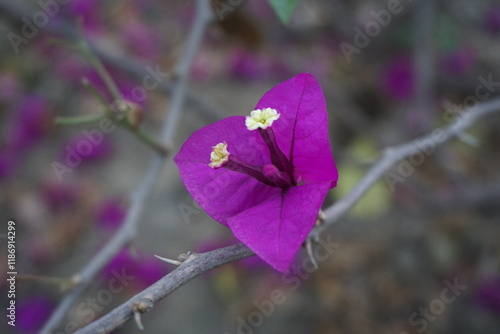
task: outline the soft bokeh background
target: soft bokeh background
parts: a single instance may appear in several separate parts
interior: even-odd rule
[[[393,187],[383,178],[352,211],[328,232],[338,248],[318,270],[294,284],[255,258],[230,264],[199,277],[168,297],[142,318],[147,333],[239,333],[369,333],[500,333],[500,194],[499,115],[481,121],[467,132],[474,139],[454,140],[428,155]],[[299,0],[288,26],[281,23],[265,0],[244,1],[222,20],[216,15],[205,36],[191,73],[190,90],[211,105],[186,103],[174,144],[176,150],[194,130],[228,115],[249,113],[263,93],[274,85],[301,72],[310,72],[321,82],[329,107],[332,148],[340,173],[339,186],[330,193],[325,206],[346,194],[377,158],[382,148],[407,141],[439,126],[449,124],[486,78],[500,83],[500,5],[495,1],[381,1]],[[99,102],[80,85],[85,77],[103,94],[108,94],[95,70],[76,51],[51,41],[68,35],[63,22],[77,30],[80,21],[87,39],[109,52],[171,73],[182,51],[194,17],[194,1],[120,1],[74,0],[61,6],[49,25],[61,24],[59,32],[41,29],[15,52],[7,36],[11,31],[21,35],[23,19],[5,8],[16,7],[29,18],[42,8],[34,1],[0,1],[1,68],[0,79],[0,270],[6,274],[6,224],[9,219],[16,221],[17,269],[19,273],[17,287],[17,326],[8,327],[4,316],[0,324],[0,333],[37,333],[61,298],[68,279],[88,262],[120,226],[131,198],[153,156],[153,151],[120,127],[105,136],[81,164],[58,180],[52,162],[63,161],[68,147],[75,147],[87,131],[99,128],[97,123],[61,126],[53,123],[56,116],[92,115],[102,111]],[[153,253],[172,258],[187,251],[205,251],[236,243],[229,232],[198,209],[180,181],[175,165],[169,160],[148,201],[134,243],[115,257],[71,312],[62,326],[90,322],[168,273],[173,268],[153,258]],[[158,89],[149,91],[146,99],[135,99],[144,114],[141,128],[154,137],[168,109],[169,98]],[[390,22],[347,58],[340,45],[356,47],[355,37],[376,19],[373,13],[388,9],[389,3],[399,3],[400,12],[390,15]],[[285,299],[257,328],[242,329],[240,319],[249,320],[258,303],[269,299],[274,288],[284,291]],[[143,83],[118,64],[106,63],[126,99],[135,100],[131,89]],[[132,277],[118,293],[104,294],[115,272],[123,270]],[[451,303],[438,302],[449,281],[466,286]],[[7,304],[6,281],[0,280],[2,308]],[[136,326],[131,322],[114,333],[136,333]],[[493,84],[488,99],[500,94],[500,84]],[[427,319],[418,312],[431,307]]]

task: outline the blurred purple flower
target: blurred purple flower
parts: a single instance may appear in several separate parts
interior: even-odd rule
[[[199,82],[206,82],[214,79],[218,73],[223,72],[225,67],[218,69],[217,63],[216,59],[220,59],[220,55],[215,57],[211,54],[205,50],[200,50],[200,51],[197,57],[195,57],[193,64],[190,71],[190,76],[194,81]]]
[[[57,55],[57,66],[54,66],[54,70],[56,74],[65,80],[72,84],[76,85],[81,86],[81,80],[86,76],[87,72],[90,72],[90,67],[78,55],[63,51],[60,50]]]
[[[233,77],[238,79],[252,81],[270,79],[278,77],[281,78],[288,75],[290,72],[282,60],[275,60],[269,57],[262,56],[251,52],[247,50],[238,50],[231,55],[229,61],[229,74]]]
[[[476,53],[474,49],[466,46],[462,46],[454,50],[450,53],[444,56],[441,61],[442,67],[452,74],[463,74],[469,71],[473,66],[476,59]]]
[[[396,57],[385,68],[382,73],[383,91],[390,97],[397,100],[405,100],[411,98],[414,93],[414,75],[412,62],[407,57]]]
[[[101,133],[102,137],[101,141],[96,141],[94,137],[91,141],[87,135],[79,134],[71,137],[59,154],[59,161],[68,161],[68,156],[72,162],[81,158],[81,162],[96,162],[104,160],[111,157],[114,151],[114,147],[112,143],[105,135]]]
[[[119,227],[122,223],[126,215],[126,211],[124,207],[119,200],[114,199],[111,199],[104,201],[98,209],[96,213],[98,225],[106,229],[114,229]]]
[[[22,91],[22,83],[19,79],[15,74],[7,73],[3,73],[5,74],[0,74],[0,99],[6,101],[14,101],[18,99],[21,95]]]
[[[93,33],[98,31],[102,24],[99,19],[99,15],[101,11],[100,5],[100,1],[96,0],[74,0],[70,2],[70,11],[72,15],[78,18],[82,19],[83,26],[85,30]]]
[[[136,273],[139,280],[142,285],[142,288],[145,288],[151,285],[167,274],[167,267],[165,263],[152,256],[148,257],[142,257],[138,262],[136,267],[137,269]]]
[[[42,97],[35,95],[25,96],[24,99],[13,113],[6,141],[7,146],[19,150],[23,150],[29,148],[40,141],[40,140],[47,132],[50,120],[49,109],[50,111],[49,103]]]
[[[157,30],[140,22],[127,22],[123,28],[121,34],[123,37],[124,44],[137,55],[142,58],[148,60],[155,60],[159,58],[161,54],[160,44],[160,37],[157,32]]]
[[[474,299],[477,306],[495,313],[500,316],[500,276],[495,277],[491,277],[482,281],[478,287],[477,287]]]
[[[103,270],[102,275],[104,279],[113,279],[117,273],[125,272],[126,274],[134,277],[129,288],[142,290],[155,282],[168,273],[168,268],[165,263],[151,256],[139,256],[136,258],[132,256],[128,250],[124,248],[114,257]]]
[[[332,59],[335,59],[335,53],[326,45],[333,44],[328,41],[324,41],[325,46],[319,46],[314,48],[311,52],[304,65],[308,72],[312,74],[316,77],[323,80],[328,81],[331,75],[332,63]]]
[[[135,268],[135,261],[130,254],[127,248],[124,248],[118,252],[112,260],[108,262],[108,263],[103,270],[102,274],[104,278],[109,279],[113,277],[113,272],[116,271],[120,272],[123,268],[130,272]]]
[[[486,12],[485,25],[487,30],[493,35],[496,35],[500,33],[500,6],[496,5],[492,5]]]
[[[42,186],[42,192],[43,198],[46,204],[53,212],[57,212],[65,210],[72,208],[77,201],[78,197],[79,191],[78,187],[72,185],[57,183],[50,183]]]
[[[44,236],[40,234],[36,234],[28,239],[26,248],[25,253],[30,262],[35,265],[39,266],[46,265],[51,261],[57,256],[59,250],[54,249],[55,247],[52,241]]]
[[[12,176],[16,170],[19,162],[19,155],[16,150],[11,149],[7,147],[2,147],[0,150],[0,180],[6,179]]]
[[[47,297],[39,296],[38,296],[27,299],[18,300],[16,307],[16,329],[21,333],[38,333],[44,323],[48,318],[52,312],[53,308],[53,303]]]
[[[248,80],[262,80],[268,76],[268,65],[266,61],[260,57],[254,54],[247,51],[236,51],[231,57],[229,62],[230,70],[230,74],[234,77],[239,79]]]

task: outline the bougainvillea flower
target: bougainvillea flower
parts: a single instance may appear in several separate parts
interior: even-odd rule
[[[38,143],[45,136],[49,129],[50,123],[50,113],[51,107],[49,102],[43,97],[36,95],[26,95],[16,109],[12,115],[12,121],[10,124],[6,138],[7,145],[18,150],[24,150],[32,147]]]
[[[314,225],[320,208],[329,189],[336,186],[338,176],[329,142],[326,104],[320,85],[311,74],[300,74],[276,86],[264,95],[249,116],[232,116],[198,130],[184,144],[174,160],[178,165],[181,177],[187,189],[198,203],[215,220],[231,229],[234,235],[265,261],[278,270],[284,272],[289,268],[295,255]]]
[[[415,80],[414,81],[415,74],[413,70],[413,65],[411,60],[404,56],[395,56],[382,72],[382,81],[383,83],[382,88],[389,97],[398,101],[410,99],[413,95],[415,90],[414,84]]]
[[[488,8],[485,10],[486,16],[483,20],[484,20],[486,28],[492,35],[495,35],[500,34],[500,6],[496,5],[493,5]]]
[[[35,333],[40,331],[44,323],[49,317],[54,308],[52,300],[44,296],[34,296],[34,297],[22,299],[16,303],[17,308],[16,311],[17,320],[16,325],[17,333]]]
[[[106,229],[113,229],[117,228],[121,225],[125,218],[126,214],[126,209],[122,204],[120,200],[114,199],[108,199],[103,202],[98,210],[96,215],[98,219],[96,219],[100,226]]]

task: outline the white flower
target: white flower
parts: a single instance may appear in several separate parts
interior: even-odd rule
[[[212,168],[220,167],[224,165],[229,159],[230,154],[227,149],[227,144],[228,143],[224,142],[216,145],[212,147],[213,149],[210,156],[211,163],[208,165]]]
[[[259,109],[251,111],[250,116],[247,116],[245,120],[245,124],[248,130],[254,130],[258,128],[266,129],[268,127],[272,125],[275,120],[279,119],[280,115],[275,109],[269,108],[265,108],[263,109]]]

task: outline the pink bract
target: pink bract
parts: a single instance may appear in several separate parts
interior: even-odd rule
[[[311,74],[300,74],[272,88],[262,97],[255,109],[273,108],[281,115],[271,126],[278,146],[292,166],[293,172],[288,174],[293,175],[291,184],[280,186],[274,186],[264,183],[249,175],[225,168],[209,168],[211,148],[219,143],[226,142],[229,153],[249,164],[262,167],[273,164],[270,151],[259,131],[249,131],[245,125],[245,116],[235,116],[227,118],[196,131],[184,144],[174,160],[178,166],[181,178],[190,193],[212,218],[231,229],[234,235],[265,261],[281,272],[287,271],[291,264],[296,253],[313,227],[322,204],[329,189],[336,186],[338,175],[330,146],[326,105],[323,93],[319,84]]]

